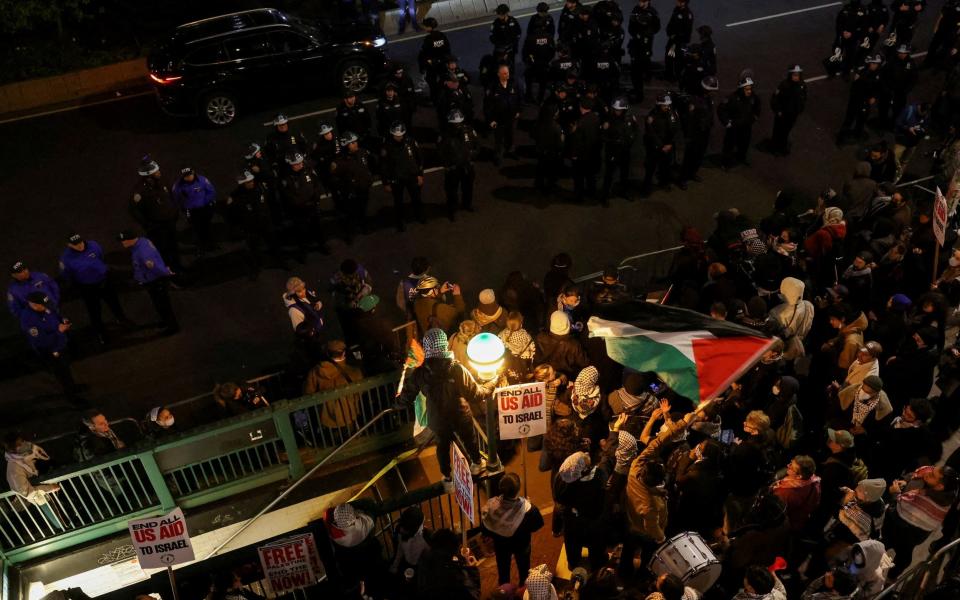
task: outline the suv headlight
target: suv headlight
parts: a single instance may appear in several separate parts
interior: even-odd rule
[[[385,37],[377,37],[373,39],[372,44],[375,48],[379,48],[385,46],[387,41]]]

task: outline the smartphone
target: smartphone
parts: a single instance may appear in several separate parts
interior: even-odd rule
[[[663,385],[657,382],[651,382],[648,387],[650,391],[655,395],[658,395],[663,389]]]
[[[734,430],[730,429],[726,429],[720,431],[720,442],[726,445],[731,445],[734,441]]]

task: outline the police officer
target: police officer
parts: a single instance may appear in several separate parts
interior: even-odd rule
[[[404,190],[408,194],[416,217],[421,224],[426,222],[421,201],[424,178],[422,153],[416,141],[407,135],[407,128],[403,122],[397,121],[391,127],[389,131],[390,136],[383,145],[381,151],[381,171],[384,190],[393,195],[397,230],[404,231],[403,206]]]
[[[883,60],[881,54],[874,54],[867,57],[863,66],[859,67],[855,73],[851,84],[846,114],[837,137],[837,144],[842,145],[851,134],[859,139],[864,137],[864,127],[871,107],[877,106],[883,95],[882,74],[881,67]]]
[[[61,255],[59,265],[63,282],[75,285],[85,304],[91,324],[101,345],[107,342],[106,330],[103,323],[101,302],[105,303],[118,321],[126,326],[132,324],[127,317],[121,305],[100,245],[93,240],[85,240],[78,234],[74,233],[67,239],[67,247]]]
[[[359,147],[359,139],[356,133],[344,131],[341,140],[341,153],[331,165],[331,171],[341,205],[347,217],[347,236],[349,240],[353,232],[359,229],[363,232],[367,232],[366,215],[370,192],[373,182],[373,161],[369,151]]]
[[[177,271],[182,270],[179,247],[177,240],[177,221],[180,213],[172,199],[168,187],[162,183],[159,165],[148,156],[144,156],[138,169],[140,180],[133,192],[129,205],[132,216],[144,229],[168,264]]]
[[[579,68],[579,63],[572,56],[569,45],[563,41],[557,44],[555,57],[550,63],[548,68],[550,81],[554,88],[565,82],[566,76],[569,71],[574,68]]]
[[[535,83],[538,87],[537,102],[542,102],[544,97],[550,74],[550,66],[555,54],[555,44],[553,36],[554,26],[553,20],[548,11],[548,5],[542,1],[537,7],[537,13],[529,22],[523,48],[523,58],[525,65],[524,76],[526,87],[526,100],[532,103],[534,99],[533,91]]]
[[[328,121],[321,121],[318,126],[318,135],[312,147],[310,157],[313,162],[317,174],[321,182],[328,193],[333,193],[333,187],[331,182],[330,165],[333,162],[340,151],[339,143],[335,135],[333,126]]]
[[[666,79],[674,81],[679,77],[679,65],[677,61],[682,47],[690,42],[692,36],[694,16],[689,7],[689,0],[675,0],[676,4],[666,27],[667,40],[664,63],[664,71]]]
[[[618,3],[614,0],[601,0],[593,6],[593,18],[595,19],[598,29],[602,30],[621,26],[623,22],[623,14]]]
[[[865,40],[869,41],[866,31],[869,24],[867,12],[860,0],[852,0],[843,6],[837,16],[835,29],[836,35],[831,56],[823,62],[829,76],[834,76],[840,73],[846,75],[857,63],[858,55],[863,51],[859,49]]]
[[[249,142],[244,152],[244,159],[245,169],[251,172],[254,176],[258,183],[263,184],[270,195],[275,196],[277,188],[275,175],[271,166],[265,158],[261,146],[255,142]]]
[[[574,38],[574,33],[578,19],[579,0],[564,0],[564,5],[558,20],[557,38],[558,44],[565,44],[569,47],[572,43]]]
[[[305,264],[307,251],[311,241],[316,241],[322,251],[326,247],[317,223],[318,205],[321,194],[321,182],[314,169],[305,164],[304,155],[294,152],[285,159],[288,166],[288,172],[280,181],[280,188],[285,210],[293,223],[297,246],[297,261]]]
[[[650,0],[638,0],[637,6],[633,8],[628,26],[628,32],[631,38],[628,44],[628,49],[631,59],[632,102],[642,102],[644,95],[644,83],[649,78],[650,64],[653,52],[653,44],[654,38],[661,28],[661,22],[658,12],[652,5]]]
[[[924,66],[934,65],[942,59],[944,53],[949,53],[950,49],[955,45],[960,34],[960,0],[946,0],[938,17],[930,44],[927,51],[927,55],[924,61]]]
[[[211,224],[216,204],[216,191],[212,183],[204,176],[196,173],[192,167],[186,167],[181,170],[179,179],[172,185],[172,198],[177,206],[185,215],[193,230],[196,240],[196,255],[201,255],[204,248],[211,246]]]
[[[486,89],[484,103],[485,120],[494,133],[494,165],[499,166],[504,155],[510,158],[517,158],[513,151],[513,138],[515,123],[519,117],[522,106],[521,92],[513,77],[509,66],[501,65],[497,71],[497,77],[490,86]]]
[[[607,207],[615,171],[619,171],[620,179],[620,195],[629,200],[629,176],[632,148],[639,126],[637,119],[632,115],[626,114],[629,107],[627,99],[623,97],[617,97],[611,105],[611,110],[603,124],[601,138],[604,145],[604,172],[601,203]]]
[[[296,153],[306,154],[309,148],[309,144],[302,132],[291,130],[288,118],[283,113],[277,114],[273,122],[274,129],[267,138],[265,146],[267,158],[272,165],[274,176],[278,178],[284,174],[286,170],[285,160],[288,155]]]
[[[685,139],[683,163],[680,172],[679,185],[680,189],[686,189],[689,181],[701,182],[702,180],[697,174],[708,151],[711,132],[714,122],[714,113],[715,109],[713,95],[720,87],[716,76],[706,76],[701,82],[701,88],[699,93],[690,95],[687,99],[688,103],[682,121],[684,128]]]
[[[885,5],[883,0],[871,0],[871,2],[866,8],[866,43],[861,42],[855,64],[860,64],[865,57],[881,38],[881,36],[886,37],[887,26],[890,19],[890,15]]]
[[[572,130],[567,139],[567,152],[571,161],[571,172],[574,184],[575,202],[582,202],[585,196],[593,197],[596,192],[596,180],[599,169],[602,146],[601,133],[601,123],[599,115],[594,109],[595,105],[594,100],[586,97],[580,99],[579,106],[579,118],[572,126]]]
[[[563,163],[564,133],[559,123],[558,103],[554,102],[545,103],[541,108],[534,136],[536,142],[537,162],[535,181],[535,188],[542,194],[546,195],[556,190],[556,183]]]
[[[623,44],[624,36],[620,20],[621,16],[618,12],[610,16],[610,23],[599,31],[591,65],[591,78],[598,88],[599,95],[604,101],[608,101],[618,93],[619,88],[621,60],[623,55]]]
[[[71,327],[70,321],[61,316],[54,301],[41,291],[32,291],[25,298],[25,309],[19,317],[19,324],[30,346],[46,368],[50,370],[62,387],[68,401],[79,404],[84,401],[77,395],[81,388],[75,383],[67,354],[68,339],[67,334]]]
[[[397,61],[392,61],[389,74],[385,80],[381,92],[389,84],[393,84],[402,101],[407,104],[411,113],[415,111],[417,98],[416,95],[416,87],[412,79],[406,70],[404,63]]]
[[[878,119],[892,129],[893,122],[900,114],[906,104],[907,98],[917,81],[918,69],[911,55],[912,49],[907,43],[899,45],[895,54],[881,67],[881,78],[884,89],[884,94],[880,102]]]
[[[569,135],[572,130],[572,127],[579,117],[579,112],[578,99],[569,94],[569,90],[565,84],[561,84],[555,87],[551,96],[544,100],[541,110],[541,117],[547,111],[552,111],[556,113],[555,117],[561,129],[565,135]]]
[[[60,290],[58,285],[50,276],[38,271],[31,271],[23,261],[16,261],[11,268],[11,281],[8,286],[7,293],[7,301],[8,309],[17,320],[27,308],[27,296],[33,292],[41,292],[48,298],[54,309],[59,308]]]
[[[459,61],[456,56],[450,55],[445,60],[445,66],[443,74],[448,77],[452,75],[456,77],[459,82],[461,88],[466,88],[470,83],[471,79],[464,69],[459,66]]]
[[[340,132],[351,131],[358,135],[361,139],[365,139],[370,135],[371,125],[371,120],[370,115],[363,103],[359,101],[356,93],[351,91],[345,91],[336,112],[336,129]]]
[[[451,52],[451,46],[447,36],[438,30],[438,24],[435,18],[429,17],[423,20],[423,25],[427,33],[423,40],[418,56],[419,68],[431,91],[431,97],[435,97],[439,77],[442,71],[442,62]]]
[[[717,69],[718,55],[715,42],[712,37],[713,33],[712,28],[708,25],[702,25],[697,28],[697,32],[699,37],[702,57],[700,63],[703,69],[704,76],[713,75],[717,75]]]
[[[265,245],[280,268],[287,268],[281,256],[279,244],[276,236],[266,189],[249,170],[245,170],[236,177],[237,186],[225,200],[226,205],[232,207],[239,216],[246,242],[247,263],[250,268],[250,279],[256,280],[262,267],[262,250]]]
[[[759,98],[754,92],[754,81],[750,76],[744,76],[738,84],[738,88],[718,109],[718,116],[725,129],[723,148],[723,160],[724,168],[732,168],[737,162],[749,165],[748,153],[752,137],[752,126],[759,118],[761,111],[761,103]]]
[[[925,8],[926,4],[926,0],[894,0],[889,7],[892,14],[892,19],[890,25],[891,33],[889,38],[887,44],[892,47],[896,44],[910,44],[913,38],[914,30],[920,15]]]
[[[770,105],[774,115],[773,131],[771,141],[771,150],[774,155],[787,156],[790,152],[789,135],[800,114],[804,111],[807,97],[807,89],[803,77],[803,71],[800,65],[793,65],[788,68],[785,79],[779,84],[777,89],[771,97]]]
[[[448,220],[454,221],[457,208],[470,212],[474,211],[472,203],[474,179],[474,162],[479,150],[479,143],[477,133],[466,121],[464,115],[461,111],[454,109],[447,116],[447,127],[439,140],[438,147],[444,169],[444,186],[447,203]]]
[[[456,109],[462,111],[468,121],[472,121],[474,116],[473,99],[468,86],[453,72],[448,71],[436,102],[439,130],[444,125],[451,110]]]
[[[495,48],[504,48],[508,49],[508,54],[507,63],[511,68],[512,72],[515,62],[515,56],[519,46],[522,29],[518,22],[514,17],[510,15],[510,7],[506,4],[499,4],[495,11],[497,16],[491,25],[489,40]]]
[[[391,124],[398,121],[403,123],[409,127],[410,123],[409,119],[410,115],[404,103],[401,99],[397,91],[396,85],[390,82],[385,87],[378,101],[376,114],[377,128],[378,135],[382,140],[388,137]]]
[[[700,44],[692,43],[683,47],[680,54],[682,58],[678,61],[680,65],[679,86],[682,91],[687,94],[697,94],[701,86],[702,79],[707,75],[703,59],[703,51]]]
[[[590,7],[580,5],[577,12],[578,19],[575,25],[571,45],[571,50],[573,55],[582,65],[586,66],[592,61],[599,32],[598,28],[595,22],[592,18]]]
[[[659,183],[668,189],[673,178],[672,171],[676,155],[676,145],[680,138],[680,124],[678,115],[672,106],[672,97],[668,94],[661,94],[656,101],[656,105],[647,116],[644,134],[645,158],[645,175],[641,196],[646,197],[652,192],[654,176],[657,174]]]
[[[154,245],[150,240],[129,232],[123,232],[118,235],[118,240],[124,248],[128,249],[131,253],[134,280],[146,290],[160,319],[164,335],[173,335],[179,331],[179,325],[172,306],[169,295],[170,280],[173,274]]]

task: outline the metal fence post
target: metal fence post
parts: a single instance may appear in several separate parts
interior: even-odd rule
[[[176,507],[176,503],[152,451],[138,454],[138,457],[154,490],[163,511],[169,511]]]
[[[499,439],[497,406],[493,396],[486,400],[487,404],[486,418],[485,421],[487,440],[487,470],[492,473],[502,470],[502,466],[497,452]]]
[[[305,472],[305,468],[297,445],[296,436],[291,421],[291,413],[287,410],[274,410],[273,415],[276,430],[284,446],[285,451],[287,455],[290,477],[291,480],[296,480],[303,476]]]

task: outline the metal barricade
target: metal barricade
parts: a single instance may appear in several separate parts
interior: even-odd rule
[[[617,266],[620,281],[627,289],[632,297],[645,297],[654,292],[665,290],[668,286],[667,281],[675,255],[684,246],[676,246],[627,257],[621,260]],[[578,277],[574,281],[579,284],[588,284],[601,278],[603,272],[599,271]],[[584,288],[584,293],[589,290]]]

